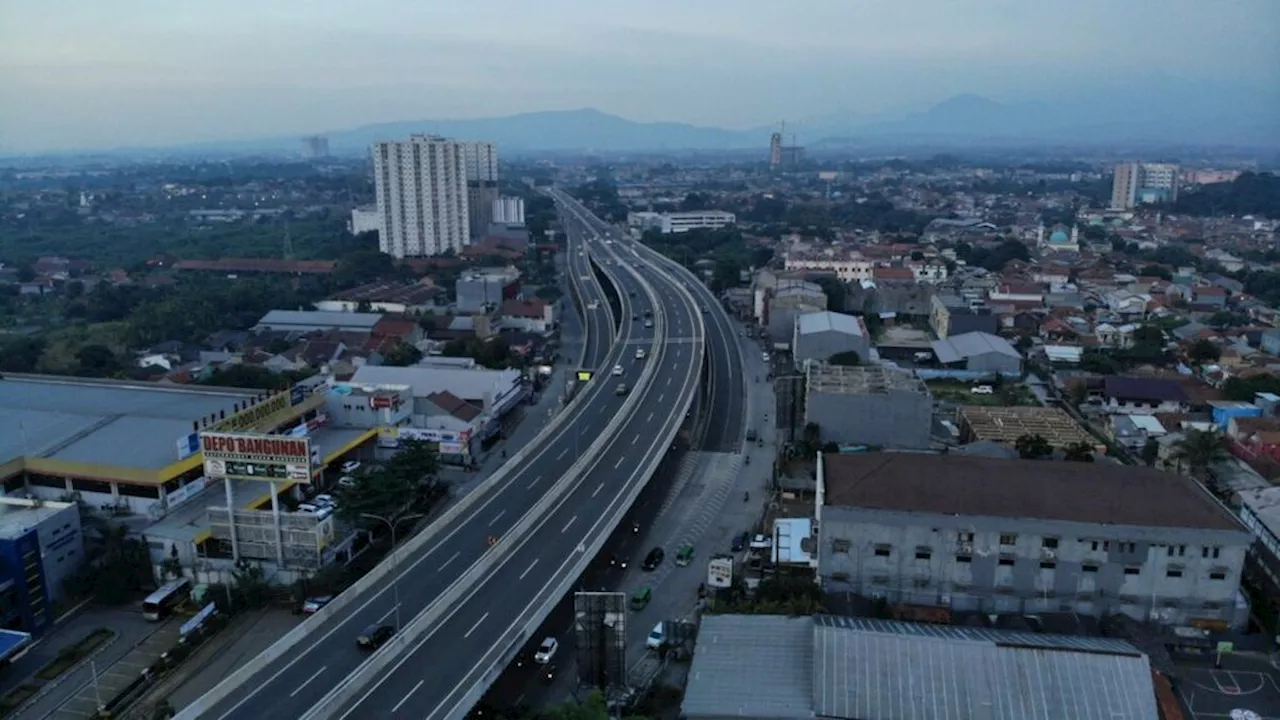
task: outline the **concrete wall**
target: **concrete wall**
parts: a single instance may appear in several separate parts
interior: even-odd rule
[[[968,357],[965,369],[972,372],[993,373],[1003,373],[1020,374],[1022,367],[1021,359],[993,352],[989,352]]]
[[[928,396],[894,390],[886,394],[870,395],[850,395],[819,393],[811,393],[805,402],[805,423],[812,422],[819,424],[822,442],[863,444],[897,448],[929,448],[932,419],[932,402]]]
[[[869,341],[867,337],[834,331],[824,331],[815,333],[801,334],[797,333],[793,354],[797,366],[802,366],[804,360],[826,361],[833,355],[849,351],[856,352],[863,362],[867,361],[869,353]]]
[[[954,610],[1008,613],[1072,611],[1093,616],[1116,612],[1146,620],[1154,609],[1159,622],[1184,625],[1194,619],[1221,620],[1240,630],[1246,618],[1234,607],[1242,570],[1252,538],[1245,530],[1228,531],[1085,524],[1058,521],[970,516],[962,517],[829,506],[823,506],[819,555],[819,575],[826,589],[883,597],[892,602],[948,607]]]

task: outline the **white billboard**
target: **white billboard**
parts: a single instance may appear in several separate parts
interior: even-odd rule
[[[714,588],[728,588],[732,586],[734,561],[732,557],[722,555],[711,558],[708,563],[707,586]]]

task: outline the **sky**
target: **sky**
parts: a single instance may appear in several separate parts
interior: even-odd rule
[[[0,153],[145,146],[321,132],[389,121],[479,117],[589,107],[641,121],[669,120],[732,128],[900,113],[923,109],[962,92],[1010,102],[1120,94],[1153,75],[1192,87],[1230,87],[1248,91],[1280,87],[1280,46],[1273,39],[1280,22],[1280,0],[671,0],[141,0],[0,0]]]

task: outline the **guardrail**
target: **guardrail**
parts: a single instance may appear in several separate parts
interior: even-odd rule
[[[526,534],[535,526],[544,522],[553,504],[559,508],[588,475],[582,471],[599,463],[603,448],[614,441],[614,436],[644,396],[642,390],[631,394],[600,435],[552,488],[520,520],[507,534],[509,540],[501,540],[441,595],[419,614],[397,635],[395,640],[377,651],[303,715],[304,720],[316,720],[333,717],[363,689],[369,677],[386,669],[388,665],[400,658],[399,652],[433,630],[434,624],[475,582],[479,575],[490,572],[493,566],[527,542]],[[660,332],[656,332],[651,347],[655,349],[654,362],[646,363],[637,384],[637,388],[649,386],[665,351],[664,344],[659,342]],[[641,276],[641,282],[655,301],[656,297]],[[660,318],[655,329],[660,331],[666,320]]]
[[[602,549],[612,530],[621,521],[646,485],[647,482],[632,482],[623,502],[618,503],[605,526],[609,531],[595,533],[593,538],[589,539],[584,552],[578,554],[577,560],[550,591],[545,590],[536,597],[540,602],[530,603],[525,612],[529,617],[514,640],[499,642],[494,649],[505,648],[504,654],[521,645],[543,622],[553,606],[568,592],[595,555]],[[461,720],[479,700],[505,668],[505,662],[495,661],[479,681],[475,682],[442,720]],[[662,460],[662,453],[651,453],[646,465],[634,471],[632,477],[651,477]],[[705,338],[705,324],[691,294],[677,282],[678,291],[685,296],[695,318],[701,336]],[[692,405],[694,393],[689,391],[684,404],[673,418],[682,418]],[[678,419],[663,439],[662,447],[666,447],[679,429]],[[690,379],[687,383],[696,385],[696,380]],[[692,367],[700,367],[701,363],[695,362]]]
[[[593,400],[605,387],[593,380],[587,383],[592,386],[574,395],[563,412],[559,413],[523,448],[514,455],[495,472],[433,522],[398,548],[393,548],[390,554],[369,572],[318,611],[247,663],[230,674],[213,688],[175,715],[175,720],[195,720],[229,696],[239,687],[272,665],[309,636],[316,627],[338,614],[400,567],[400,556],[420,549],[504,481],[511,472],[522,470],[530,455],[539,452],[548,439],[559,432],[566,419],[573,417],[590,396]],[[459,580],[450,585],[446,593],[458,584]]]

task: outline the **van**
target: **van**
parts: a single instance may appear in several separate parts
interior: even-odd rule
[[[648,605],[652,597],[652,592],[651,588],[646,586],[638,589],[634,592],[630,600],[630,606],[633,611],[641,611]]]
[[[646,639],[646,647],[655,650],[660,649],[665,642],[665,632],[664,623],[660,621],[653,628]]]
[[[676,565],[680,567],[688,566],[691,562],[694,556],[694,546],[690,543],[686,543],[679,548],[676,558]]]

